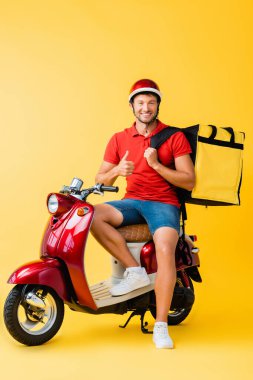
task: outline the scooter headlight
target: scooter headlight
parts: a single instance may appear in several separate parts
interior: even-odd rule
[[[54,194],[52,194],[48,199],[48,209],[50,213],[55,214],[57,212],[59,205],[59,203],[56,195]]]

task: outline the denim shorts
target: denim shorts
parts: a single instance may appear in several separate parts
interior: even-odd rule
[[[119,227],[128,225],[139,224],[143,224],[147,223],[149,227],[152,236],[158,228],[163,227],[170,227],[176,230],[179,235],[180,229],[180,210],[177,206],[169,204],[159,202],[139,200],[133,199],[121,199],[123,200],[106,202],[108,204],[114,207],[122,213],[123,217],[123,222]]]

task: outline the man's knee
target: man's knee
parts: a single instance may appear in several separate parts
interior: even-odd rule
[[[158,229],[157,229],[154,235],[154,240],[155,246],[157,251],[160,251],[166,254],[174,254],[178,240],[178,236],[177,231],[173,229],[168,227],[162,227]]]
[[[175,253],[175,249],[174,245],[168,244],[162,242],[160,243],[155,245],[156,250],[157,254],[170,257],[174,257]]]
[[[106,204],[99,204],[94,206],[94,215],[92,224],[91,228],[94,228],[96,225],[104,222],[112,225],[113,226],[118,226],[122,223],[123,219],[123,215],[118,210],[111,206]]]
[[[108,211],[105,206],[104,204],[99,204],[94,206],[94,213],[93,217],[92,226],[90,227],[94,228],[94,226],[98,223],[102,222],[106,222],[108,219]]]
[[[101,220],[105,219],[105,218],[108,213],[106,209],[104,204],[99,204],[94,206],[94,214],[93,221],[96,220]]]

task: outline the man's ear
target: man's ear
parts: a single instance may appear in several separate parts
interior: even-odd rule
[[[131,102],[129,102],[129,106],[131,109],[134,114],[134,110],[133,103]]]

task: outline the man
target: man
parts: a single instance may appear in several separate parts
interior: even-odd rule
[[[155,285],[157,315],[153,335],[153,339],[157,348],[173,348],[173,343],[168,333],[167,319],[176,280],[175,251],[178,239],[180,226],[180,206],[176,192],[176,186],[192,191],[195,181],[194,168],[190,157],[191,149],[187,140],[182,132],[178,132],[173,135],[157,150],[150,147],[150,138],[167,126],[157,119],[161,97],[161,93],[157,84],[149,79],[144,79],[136,82],[130,90],[129,103],[135,117],[135,121],[132,127],[115,134],[108,143],[102,164],[96,176],[96,182],[111,186],[119,176],[125,176],[127,183],[126,194],[122,200],[96,205],[92,229],[92,233],[105,249],[121,262],[126,268],[125,277],[120,283],[112,287],[110,291],[113,297],[122,295],[149,284],[150,280],[144,268],[140,267],[129,251],[125,241],[115,228],[124,225],[147,223],[152,234],[156,249],[158,268],[156,276]]]

